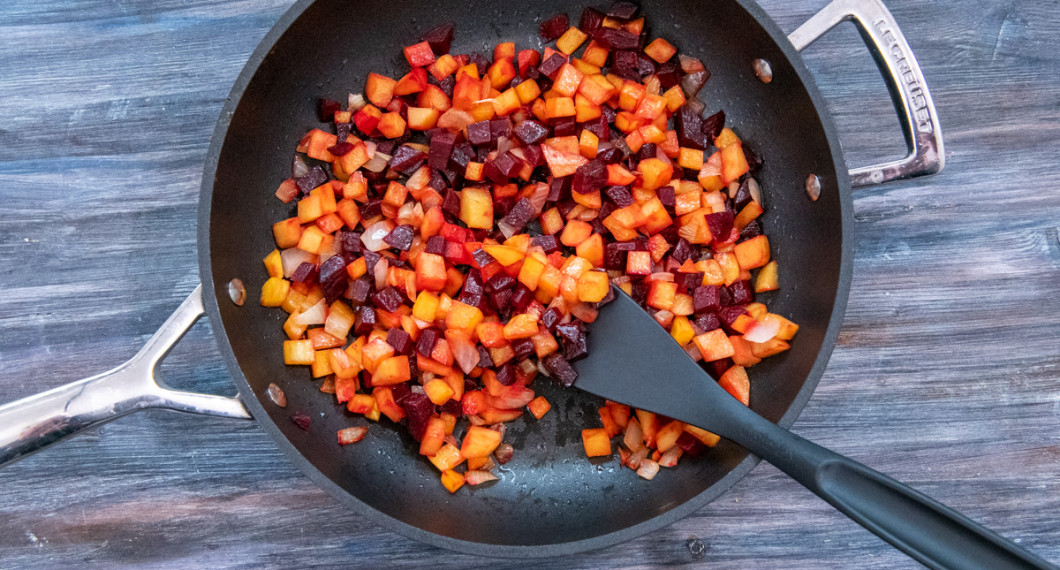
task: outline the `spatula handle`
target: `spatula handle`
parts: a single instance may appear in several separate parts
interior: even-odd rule
[[[859,463],[806,440],[781,428],[748,411],[755,429],[745,431],[751,435],[737,442],[788,474],[855,521],[928,567],[954,569],[976,569],[1057,568],[1050,563],[923,494]]]

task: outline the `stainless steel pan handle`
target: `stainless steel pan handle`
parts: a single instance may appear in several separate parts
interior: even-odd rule
[[[156,381],[159,364],[193,324],[204,314],[200,285],[178,308],[135,356],[115,369],[32,396],[0,406],[0,467],[81,431],[133,411],[150,408],[166,408],[179,411],[228,417],[250,419],[251,415],[238,398],[192,393],[165,388]]]
[[[904,159],[850,170],[851,182],[855,187],[938,173],[943,169],[945,160],[941,130],[933,101],[920,67],[905,38],[891,14],[879,0],[834,0],[787,37],[797,50],[801,51],[841,22],[851,21],[855,23],[884,76],[899,116],[909,152]]]

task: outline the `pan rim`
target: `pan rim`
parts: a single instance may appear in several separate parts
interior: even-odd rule
[[[307,459],[273,421],[257,421],[258,425],[271,437],[287,458],[314,483],[342,504],[384,528],[425,544],[474,555],[511,558],[546,558],[567,555],[604,548],[656,531],[688,516],[724,494],[751,471],[761,460],[751,453],[719,480],[682,504],[637,524],[586,539],[543,545],[511,545],[476,542],[440,535],[406,523],[365,503],[332,481]],[[223,329],[216,326],[222,322],[218,300],[224,293],[224,285],[214,282],[210,250],[210,226],[213,190],[221,153],[235,111],[262,63],[289,29],[316,0],[298,0],[281,17],[263,38],[237,77],[222,109],[210,141],[201,182],[197,232],[200,278],[204,286],[203,302],[211,323],[215,323],[213,335],[244,404],[255,418],[267,418],[268,414],[247,380]],[[846,308],[852,276],[853,251],[852,232],[853,210],[850,180],[840,174],[836,182],[840,211],[841,234],[840,261],[835,299],[820,349],[802,386],[777,424],[786,428],[791,426],[805,407],[824,373],[839,334]],[[800,54],[789,42],[786,35],[754,0],[735,0],[764,30],[791,64],[816,109],[836,173],[848,172],[841,150],[837,131],[826,104]]]

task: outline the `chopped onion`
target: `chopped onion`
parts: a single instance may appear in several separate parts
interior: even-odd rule
[[[672,323],[675,316],[671,311],[667,310],[660,310],[653,314],[653,318],[663,327],[669,329]]]
[[[659,464],[649,459],[645,459],[640,462],[639,466],[637,469],[637,474],[641,477],[647,480],[653,479],[659,471]]]
[[[579,302],[571,306],[571,314],[576,318],[587,323],[591,323],[595,321],[598,315],[598,310],[588,304],[583,302]]]
[[[290,278],[299,265],[304,262],[310,263],[315,265],[318,260],[318,256],[301,249],[295,247],[281,251],[281,261],[284,277]]]
[[[623,440],[623,444],[631,451],[636,452],[644,448],[643,433],[642,428],[636,418],[631,417],[628,421]]]
[[[368,426],[359,426],[341,429],[337,433],[338,443],[341,445],[347,445],[361,441],[365,436],[368,430]]]
[[[375,287],[377,291],[381,291],[386,287],[387,281],[387,274],[388,264],[386,258],[381,258],[375,263],[373,276],[375,281]]]
[[[362,242],[367,249],[374,252],[381,251],[390,246],[383,240],[395,227],[393,223],[386,219],[384,219],[374,223],[367,227],[361,237]]]
[[[497,222],[498,231],[499,229],[506,239],[511,237],[517,233],[518,229],[507,223],[502,219]]]
[[[287,400],[284,392],[276,383],[270,383],[267,389],[267,394],[271,401],[279,407],[284,408],[287,406]]]
[[[779,331],[780,327],[780,322],[776,320],[769,320],[765,321],[758,321],[747,330],[742,337],[749,342],[762,343],[774,338]]]
[[[658,464],[661,467],[666,467],[668,468],[676,466],[678,459],[683,455],[683,450],[679,447],[675,445],[664,453],[662,455],[659,459]]]
[[[305,326],[314,325],[321,325],[325,323],[326,319],[327,306],[325,300],[322,298],[314,305],[305,311],[293,317],[292,321],[296,324]]]
[[[685,347],[685,351],[692,359],[692,360],[697,362],[702,360],[702,355],[698,348],[694,343],[691,343]]]
[[[493,457],[496,459],[497,463],[503,465],[510,461],[514,453],[514,449],[513,446],[507,443],[502,443],[494,450]]]
[[[487,482],[496,480],[499,478],[487,470],[469,470],[465,476],[465,482],[470,485],[478,485]]]
[[[645,460],[649,451],[647,447],[644,447],[639,450],[633,453],[629,458],[626,465],[630,468],[635,470],[639,468],[640,464]]]
[[[514,143],[508,137],[504,136],[500,136],[497,140],[497,155],[499,156],[503,154],[514,147]]]
[[[391,156],[377,151],[372,158],[368,162],[364,164],[362,168],[372,172],[382,172],[387,166],[391,157]]]
[[[227,291],[230,299],[236,306],[243,306],[246,299],[246,289],[242,281],[238,278],[233,278],[228,284]]]
[[[763,206],[762,195],[760,186],[756,179],[750,176],[747,180],[748,184],[748,190],[751,197],[753,201],[757,203],[759,206]]]
[[[305,176],[308,172],[309,168],[300,154],[295,154],[292,163],[292,178],[296,179]]]
[[[675,278],[674,274],[669,272],[657,272],[651,274],[647,280],[648,281],[655,281],[674,282]]]
[[[363,95],[359,93],[358,94],[350,93],[348,96],[348,112],[354,113],[365,107],[367,103]]]

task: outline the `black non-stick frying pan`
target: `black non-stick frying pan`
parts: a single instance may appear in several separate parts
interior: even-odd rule
[[[565,1],[436,0],[428,3],[398,0],[367,5],[346,0],[301,1],[269,33],[238,78],[217,126],[204,175],[199,220],[201,291],[197,289],[135,358],[113,371],[0,407],[0,462],[15,460],[77,431],[136,409],[157,407],[256,419],[296,465],[337,499],[379,524],[425,542],[476,554],[526,557],[565,554],[612,545],[674,522],[722,494],[753,467],[758,460],[725,440],[703,456],[645,481],[611,461],[589,461],[584,456],[579,434],[594,418],[599,399],[540,380],[533,385],[554,407],[541,421],[515,422],[506,436],[516,449],[514,459],[499,470],[500,482],[450,495],[438,483],[437,471],[417,453],[405,429],[380,422],[360,444],[339,448],[334,441],[337,429],[365,422],[320,392],[303,368],[285,367],[281,355],[283,312],[257,307],[257,292],[266,277],[260,260],[274,248],[270,225],[291,213],[271,192],[290,172],[293,146],[308,129],[317,126],[316,100],[360,91],[369,71],[403,75],[402,47],[417,41],[424,30],[449,21],[457,26],[453,53],[486,52],[500,40],[540,49],[536,23],[564,11],[576,20],[584,5]],[[685,53],[701,58],[713,74],[700,96],[709,112],[724,108],[730,124],[766,161],[758,175],[768,207],[765,222],[775,258],[783,265],[783,288],[768,299],[771,309],[802,325],[792,349],[753,368],[753,410],[770,420],[789,427],[805,405],[825,367],[840,326],[849,286],[852,252],[850,187],[936,172],[942,167],[942,143],[934,111],[920,70],[888,11],[875,0],[836,0],[788,37],[750,0],[664,0],[643,5],[651,36],[666,37]],[[848,172],[826,107],[797,52],[839,22],[855,19],[892,90],[911,154],[905,160]],[[155,367],[168,350],[205,310],[239,391],[238,399],[182,393],[157,385]],[[239,307],[229,300],[228,285],[234,277],[246,282],[249,302]],[[770,62],[772,82],[760,81],[751,64],[756,58]],[[277,407],[265,393],[272,382],[286,393],[287,408]],[[307,431],[290,420],[296,412],[312,418]],[[820,183],[820,199],[808,199],[806,185]]]

